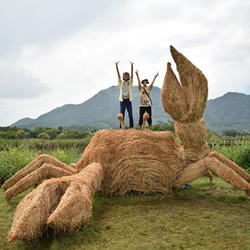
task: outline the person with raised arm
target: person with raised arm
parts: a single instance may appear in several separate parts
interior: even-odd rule
[[[149,83],[148,79],[143,79],[145,80],[140,81],[139,72],[140,71],[136,70],[136,73],[138,81],[138,86],[140,94],[139,114],[139,125],[140,129],[142,128],[143,118],[144,113],[146,112],[149,114],[149,118],[147,121],[150,129],[152,126],[152,101],[150,97],[150,93],[153,87],[155,81],[159,73],[157,72],[149,86],[147,86]]]
[[[116,62],[115,62],[117,74],[118,76],[118,85],[120,89],[120,93],[119,97],[120,103],[120,112],[123,116],[123,120],[124,120],[125,110],[126,108],[128,113],[129,119],[129,124],[130,128],[133,128],[134,124],[133,120],[132,103],[133,97],[132,93],[133,81],[133,62],[130,62],[131,66],[131,77],[130,74],[128,72],[124,72],[123,75],[123,79],[121,79],[121,78],[118,66],[119,62],[120,61]],[[121,124],[120,127],[121,129]]]

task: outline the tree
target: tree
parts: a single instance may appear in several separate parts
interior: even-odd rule
[[[24,139],[26,137],[26,133],[23,131],[25,130],[19,129],[16,133],[15,135],[16,139]]]
[[[56,139],[65,139],[65,134],[62,132],[61,134],[57,135]]]
[[[48,140],[50,139],[50,137],[47,133],[43,132],[39,134],[38,133],[38,137],[39,139]]]
[[[168,122],[157,121],[157,124],[155,124],[152,126],[152,130],[155,131],[169,131],[174,133],[175,129],[174,131],[174,122],[169,120]]]
[[[240,131],[239,131],[235,129],[226,129],[228,130],[224,130],[223,133],[224,136],[229,136],[234,137],[238,135],[240,135]]]

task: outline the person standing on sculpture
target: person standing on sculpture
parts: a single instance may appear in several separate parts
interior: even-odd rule
[[[143,121],[143,115],[146,111],[149,115],[149,119],[147,121],[150,129],[152,126],[152,101],[150,97],[150,93],[153,87],[153,85],[156,79],[159,74],[157,71],[157,73],[153,79],[150,85],[147,88],[147,84],[149,84],[149,83],[148,79],[143,79],[145,80],[140,81],[139,72],[140,71],[136,70],[136,73],[138,81],[138,86],[140,94],[140,98],[139,117],[139,125],[140,129],[141,129]]]
[[[130,62],[131,66],[131,77],[130,74],[128,72],[124,72],[123,75],[123,79],[122,81],[118,67],[119,60],[118,62],[115,62],[118,78],[118,85],[120,89],[120,93],[119,97],[120,103],[120,113],[124,114],[123,115],[123,119],[124,121],[125,109],[127,108],[129,119],[129,124],[130,128],[133,128],[134,124],[133,120],[132,103],[133,97],[132,93],[133,81],[133,62]]]

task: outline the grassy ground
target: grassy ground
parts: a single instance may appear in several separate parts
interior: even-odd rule
[[[193,186],[189,189],[181,189],[177,193],[166,196],[158,194],[150,195],[131,195],[123,197],[116,196],[112,197],[99,194],[95,196],[93,207],[93,215],[88,226],[73,234],[61,234],[53,237],[51,233],[47,233],[41,240],[33,244],[19,242],[7,243],[7,235],[11,225],[12,219],[16,205],[24,195],[24,193],[13,199],[11,207],[5,203],[2,189],[0,193],[0,249],[90,249],[228,249],[250,249],[250,199],[245,197],[245,193],[235,189],[217,177],[212,185],[208,183],[207,177],[203,177],[190,184]]]

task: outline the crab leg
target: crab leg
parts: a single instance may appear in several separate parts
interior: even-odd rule
[[[188,165],[184,170],[177,180],[175,184],[176,187],[179,187],[186,183],[190,182],[198,178],[204,174],[207,170],[209,170],[215,173],[220,177],[226,182],[241,190],[245,190],[247,196],[250,196],[250,184],[246,181],[233,170],[229,167],[214,157],[207,157],[195,163]]]
[[[64,169],[57,167],[54,166],[50,164],[45,163],[39,168],[35,170],[26,176],[24,177],[11,187],[5,191],[5,198],[8,203],[9,203],[12,198],[18,194],[23,192],[31,187],[41,183],[43,180],[54,177],[60,177],[65,176],[72,175],[72,173]]]
[[[217,159],[221,162],[225,164],[233,170],[244,179],[249,182],[250,182],[250,175],[235,163],[228,159],[224,156],[217,152],[211,152],[210,154],[209,152],[209,157],[215,157]]]
[[[55,229],[55,231],[65,231],[70,232],[74,231],[78,229],[83,225],[87,224],[89,219],[91,215],[92,205],[92,198],[94,194],[100,187],[102,182],[103,176],[103,166],[99,163],[91,163],[78,174],[77,175],[77,181],[73,181],[65,193],[62,197],[60,202],[56,209],[48,219],[47,224]]]
[[[54,179],[46,180],[24,198],[17,207],[11,229],[9,233],[8,240],[10,242],[16,239],[31,241],[36,239],[41,236],[48,226],[52,227],[56,231],[73,231],[78,229],[83,225],[87,223],[90,216],[91,216],[92,204],[92,198],[94,194],[100,187],[103,177],[103,166],[99,163],[93,162],[86,167],[78,174]]]
[[[209,178],[211,184],[213,181],[213,175],[211,171],[209,170],[207,170],[204,174],[204,176],[210,177]]]
[[[2,187],[4,191],[11,187],[24,177],[29,174],[33,171],[40,167],[45,163],[51,164],[52,165],[56,167],[59,167],[63,169],[72,173],[72,174],[76,173],[76,170],[72,167],[60,161],[49,155],[43,154],[41,155],[29,163],[28,165],[21,169],[13,176],[6,181],[5,182]]]

